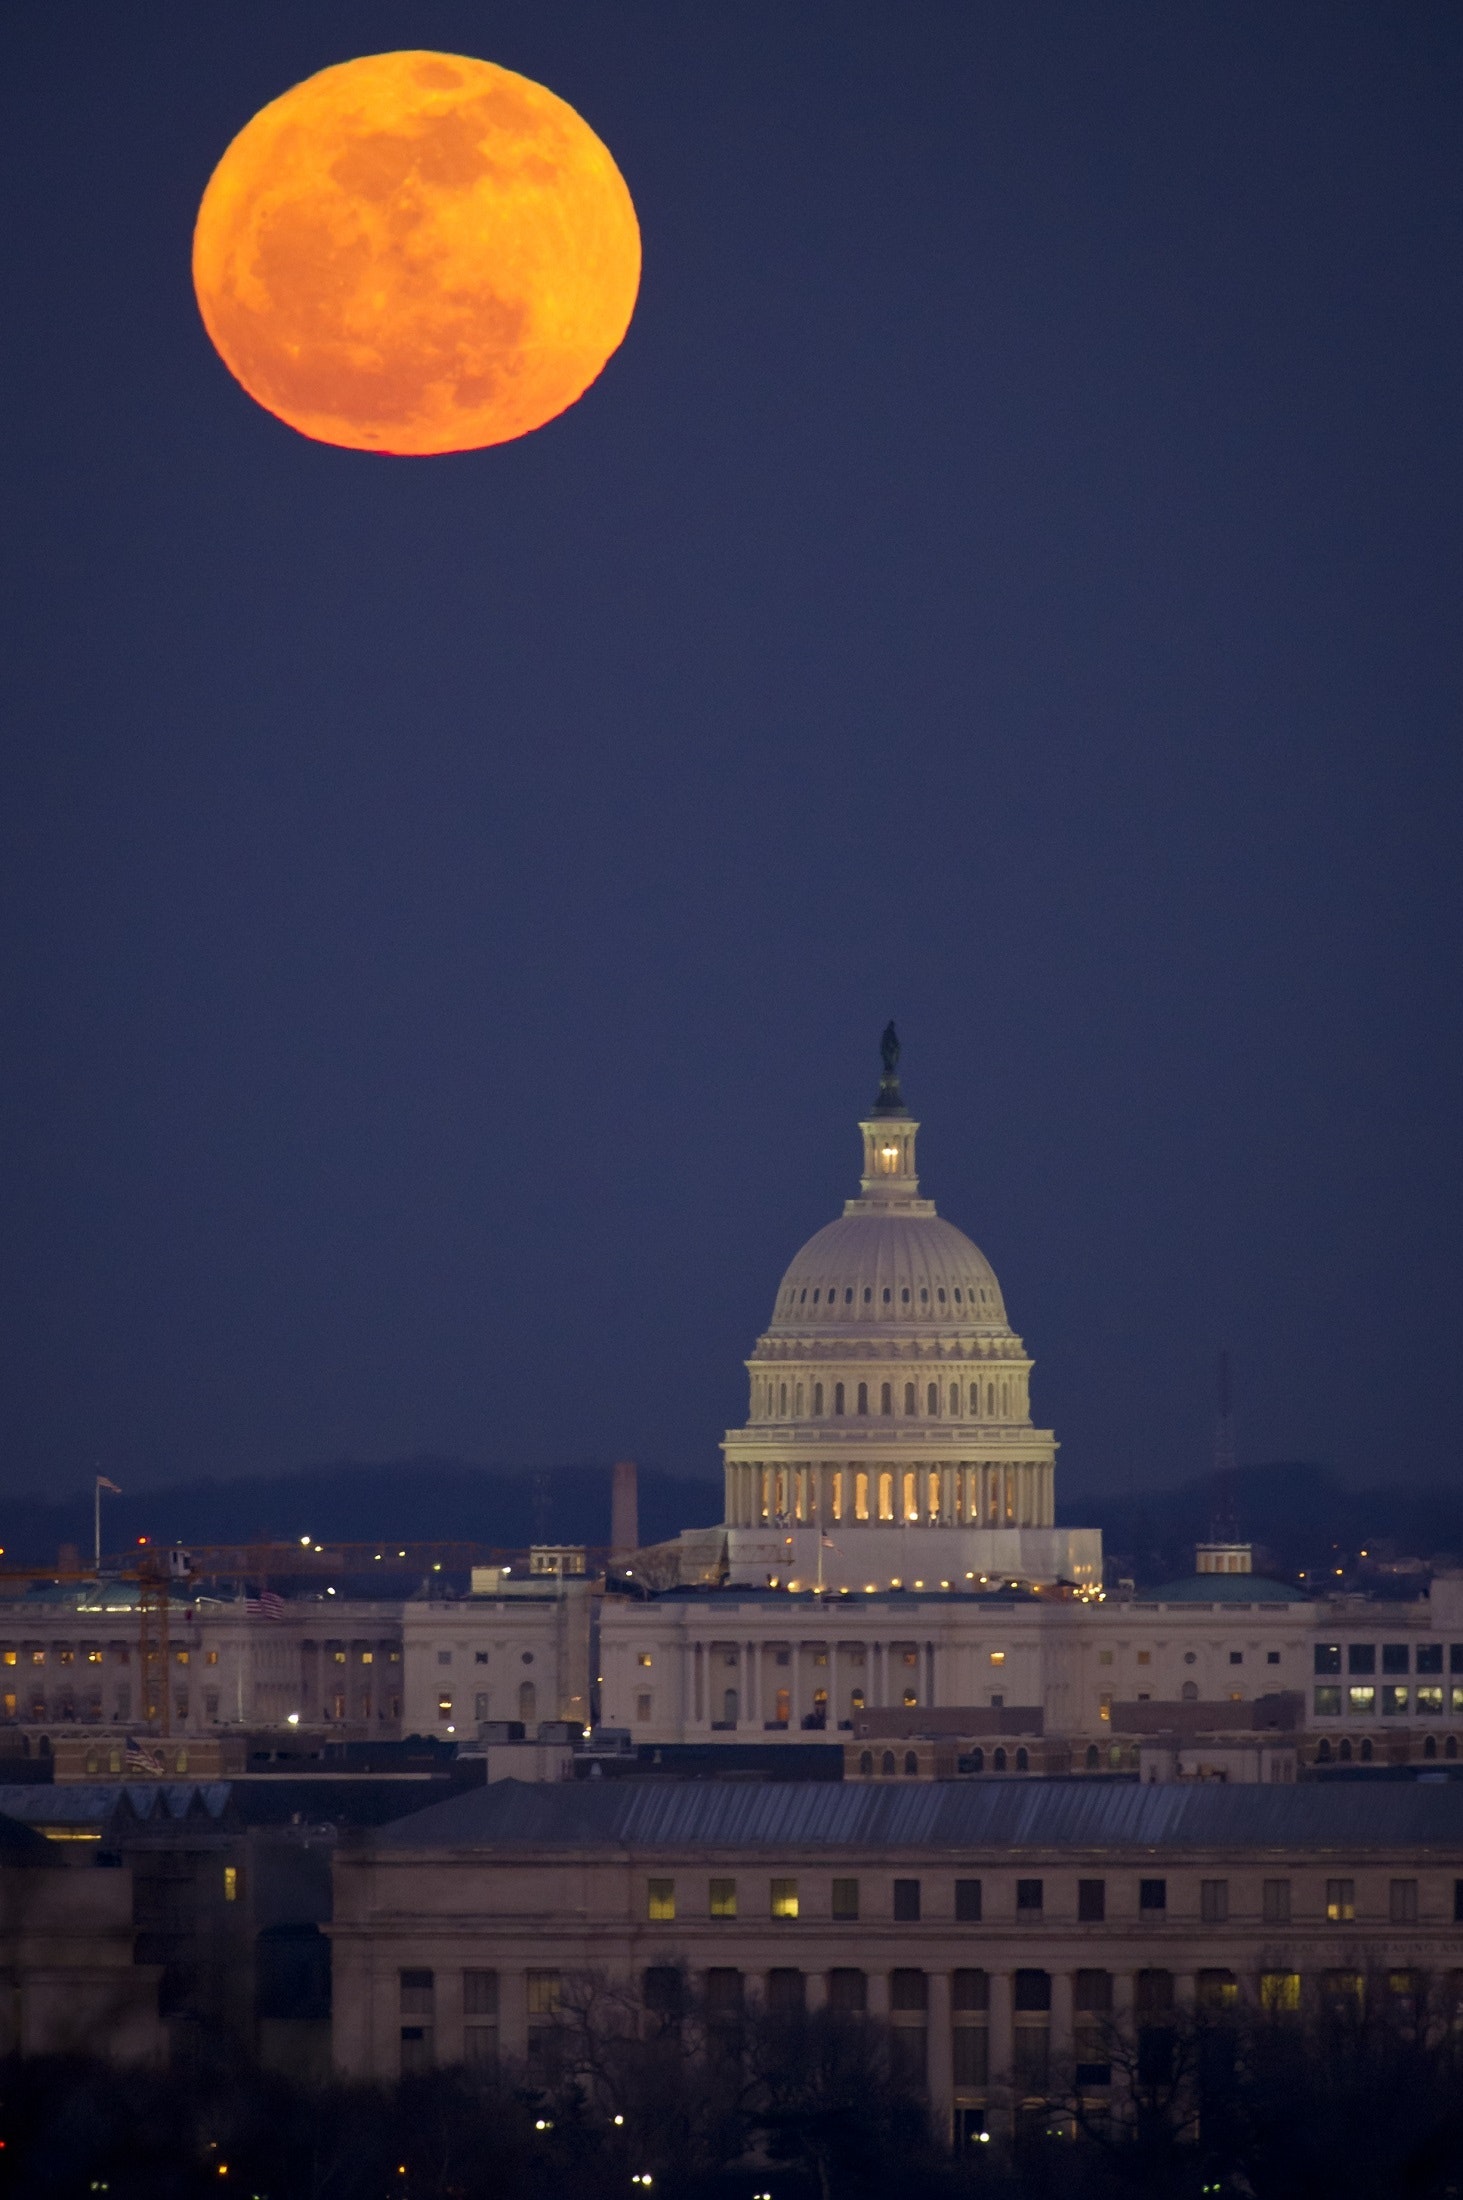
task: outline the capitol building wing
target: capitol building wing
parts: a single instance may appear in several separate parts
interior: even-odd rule
[[[1054,1506],[1055,1436],[1032,1424],[1028,1389],[1032,1362],[1010,1325],[995,1272],[975,1244],[920,1197],[915,1162],[917,1126],[902,1101],[891,1029],[877,1102],[862,1125],[863,1172],[859,1194],[797,1254],[780,1284],[769,1325],[747,1363],[750,1386],[748,1423],[725,1438],[725,1526],[730,1582],[796,1588],[963,1588],[995,1580],[1101,1582],[1100,1532],[1056,1528]]]

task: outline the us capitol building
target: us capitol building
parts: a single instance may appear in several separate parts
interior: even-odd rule
[[[802,1248],[781,1280],[770,1324],[749,1360],[750,1418],[724,1440],[727,1579],[734,1584],[841,1589],[955,1587],[1001,1579],[1095,1587],[1103,1577],[1100,1531],[1055,1527],[1053,1433],[1033,1426],[1028,1392],[1032,1362],[1010,1325],[997,1277],[980,1249],[918,1193],[915,1122],[904,1104],[897,1072],[899,1047],[892,1024],[883,1037],[884,1072],[872,1113],[862,1122],[863,1168],[859,1194]]]

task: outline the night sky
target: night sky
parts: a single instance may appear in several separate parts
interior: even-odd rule
[[[12,0],[0,32],[4,436],[0,1040],[0,1473],[10,1489],[161,1481],[429,1451],[487,1463],[642,1460],[709,1473],[784,1264],[853,1189],[883,1021],[898,1018],[925,1188],[990,1256],[1035,1362],[1036,1412],[1061,1438],[1059,1499],[1195,1474],[1209,1457],[1215,1353],[1234,1349],[1241,1459],[1323,1459],[1363,1482],[1458,1474],[1460,1377],[1459,701],[1463,576],[1463,12],[1448,4],[717,0],[512,0],[512,4]],[[606,139],[638,204],[646,271],[629,339],[578,407],[519,444],[438,460],[389,460],[308,443],[246,399],[209,348],[190,292],[190,227],[213,163],[258,106],[330,62],[404,45],[479,54],[547,83]]]

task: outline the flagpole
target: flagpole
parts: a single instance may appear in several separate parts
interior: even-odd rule
[[[100,1577],[101,1561],[101,1521],[100,1517],[101,1477],[99,1473],[94,1479],[94,1562],[96,1574]]]

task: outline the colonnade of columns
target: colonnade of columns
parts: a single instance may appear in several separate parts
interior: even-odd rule
[[[731,1462],[725,1468],[725,1524],[733,1527],[836,1525],[973,1527],[1050,1526],[1054,1523],[1054,1467],[1050,1461],[840,1464]]]
[[[686,1727],[707,1730],[778,1727],[800,1730],[805,1720],[819,1720],[832,1731],[856,1709],[913,1706],[928,1708],[936,1704],[936,1644],[909,1640],[811,1643],[782,1641],[692,1642],[681,1646],[681,1694]]]

